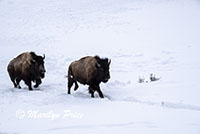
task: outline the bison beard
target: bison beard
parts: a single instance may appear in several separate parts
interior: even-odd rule
[[[26,52],[21,54],[12,60],[10,62],[8,65],[7,70],[9,74],[10,78],[13,83],[15,88],[21,88],[19,84],[21,80],[25,80],[24,81],[27,86],[28,84],[29,90],[32,90],[31,81],[37,82],[36,83],[35,88],[39,86],[42,82],[41,83],[41,78],[44,78],[45,74],[44,62],[45,56],[46,55],[42,56],[44,57],[36,55],[34,52]]]
[[[104,98],[103,93],[101,92],[99,84],[102,82],[106,83],[110,78],[109,65],[110,67],[111,60],[106,59],[108,58],[102,59],[98,56],[93,57],[91,56],[86,56],[88,57],[84,57],[77,61],[72,62],[69,67],[68,72],[68,94],[70,94],[70,91],[73,84],[75,83],[74,91],[78,89],[78,82],[85,85],[85,84],[89,85],[89,92],[91,95],[91,97],[95,97],[94,96],[95,91],[97,91],[100,97],[103,98]]]

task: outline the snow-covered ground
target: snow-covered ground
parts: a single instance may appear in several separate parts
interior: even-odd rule
[[[0,134],[53,134],[80,133],[84,134],[95,133],[117,133],[156,134],[200,134],[200,88],[199,80],[200,72],[200,41],[199,37],[200,33],[200,2],[197,0],[165,0],[161,1],[157,0],[0,0]],[[79,89],[71,95],[67,95],[67,81],[66,77],[68,65],[73,61],[87,55],[99,55],[103,57],[111,58],[111,78],[109,82],[105,84],[101,84],[102,91],[107,98],[101,100],[96,93],[96,98],[91,99],[86,86],[80,85]],[[12,84],[8,76],[6,68],[10,60],[25,51],[34,51],[38,54],[46,54],[45,64],[47,72],[42,84],[39,88],[30,92],[25,84],[21,82],[22,89],[15,89]],[[144,77],[148,82],[150,73],[155,73],[157,77],[161,77],[160,81],[144,83],[138,83],[138,77]]]

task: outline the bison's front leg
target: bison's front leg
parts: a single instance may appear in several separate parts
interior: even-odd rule
[[[100,89],[99,84],[97,87],[96,85],[96,90],[101,98],[104,98],[104,96],[101,90]]]
[[[32,90],[31,80],[27,80],[26,79],[25,84],[28,85],[29,90],[32,91],[33,89]]]
[[[35,83],[34,88],[36,88],[42,83],[41,79],[36,79],[36,85]]]
[[[103,98],[104,98],[104,96],[101,90],[100,89],[99,85],[91,85],[93,86],[89,86],[89,93],[90,93],[92,98],[94,98],[94,92],[97,91],[100,97]]]
[[[90,93],[92,98],[94,98],[94,93],[95,91],[93,86],[89,86],[89,93]]]

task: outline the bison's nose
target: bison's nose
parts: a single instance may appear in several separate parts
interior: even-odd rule
[[[45,72],[46,72],[44,69],[43,72],[42,70],[40,74],[43,79],[45,76]]]
[[[42,70],[41,73],[45,73],[46,71],[47,70]]]
[[[110,76],[106,77],[103,81],[104,83],[108,82],[108,81],[110,78]]]
[[[110,79],[110,76],[109,76],[105,79],[108,80]]]

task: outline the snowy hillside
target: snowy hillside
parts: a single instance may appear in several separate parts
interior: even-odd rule
[[[200,134],[200,86],[199,82],[200,70],[200,41],[199,37],[200,33],[200,1],[196,0],[165,0],[161,1],[157,0],[0,0],[0,134],[53,134],[80,133],[84,134],[97,133],[112,133],[116,134],[120,133],[153,134]],[[69,64],[73,61],[87,55],[99,55],[103,57],[111,58],[111,79],[105,84],[101,84],[102,91],[106,97],[101,100],[96,93],[95,98],[91,98],[88,93],[87,86],[80,85],[78,91],[73,91],[71,95],[67,95],[67,79],[65,78]],[[35,51],[38,55],[46,54],[45,65],[47,71],[45,79],[40,87],[30,92],[24,82],[21,82],[22,89],[14,89],[10,80],[6,69],[10,60],[19,54],[28,51]],[[149,82],[150,73],[154,73],[160,80],[153,82]],[[145,78],[146,83],[138,83],[139,77]]]

